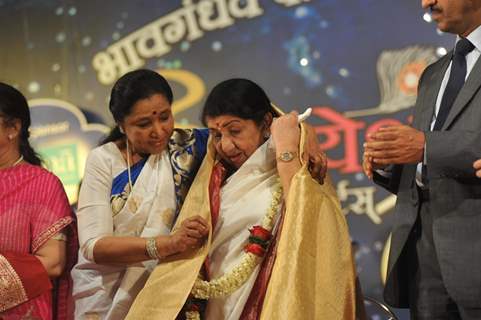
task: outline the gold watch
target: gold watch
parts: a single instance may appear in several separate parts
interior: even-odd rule
[[[289,162],[293,160],[296,155],[296,152],[288,151],[283,151],[278,155],[277,159],[283,162]]]

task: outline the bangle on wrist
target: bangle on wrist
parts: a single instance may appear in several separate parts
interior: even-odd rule
[[[158,252],[158,251],[156,243],[156,237],[146,238],[146,250],[147,254],[150,258],[155,260],[159,260],[163,258]]]

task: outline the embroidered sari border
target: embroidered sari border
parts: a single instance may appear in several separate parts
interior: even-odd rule
[[[32,242],[32,253],[35,253],[43,244],[68,225],[73,222],[73,218],[71,216],[67,216],[62,218],[57,221],[43,232],[35,239]]]
[[[15,270],[9,262],[4,256],[0,254],[0,312],[2,312],[24,302],[28,300],[27,294],[22,282]]]

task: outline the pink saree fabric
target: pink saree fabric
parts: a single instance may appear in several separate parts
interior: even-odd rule
[[[69,240],[67,244],[67,265],[64,274],[53,283],[53,290],[48,290],[39,295],[25,302],[8,309],[0,314],[0,319],[4,320],[23,319],[72,319],[71,295],[69,291],[71,287],[70,270],[76,259],[77,242],[73,216],[64,190],[58,178],[43,168],[27,164],[21,164],[14,167],[0,170],[0,252],[12,252],[16,254],[32,255],[47,241],[63,229]],[[24,287],[35,286],[33,283],[23,282]],[[0,291],[0,300],[5,298]],[[21,272],[18,273],[20,279]]]

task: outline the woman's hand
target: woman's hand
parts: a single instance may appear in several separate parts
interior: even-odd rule
[[[194,216],[183,221],[179,229],[177,229],[174,233],[170,235],[169,243],[169,247],[165,253],[159,250],[159,254],[166,256],[173,254],[180,253],[190,249],[197,248],[201,246],[204,243],[205,239],[209,232],[209,229],[207,221],[199,216]],[[157,248],[161,249],[159,248],[163,245],[158,243]]]
[[[277,162],[277,168],[280,178],[283,190],[284,197],[286,200],[289,196],[289,191],[292,178],[301,167],[299,156],[297,153],[299,148],[300,132],[297,117],[297,112],[291,112],[273,120],[271,127],[272,138],[275,145]]]
[[[297,152],[299,144],[300,136],[300,130],[297,119],[298,113],[294,111],[277,118],[274,118],[270,128],[271,132],[272,138],[274,142],[277,153],[288,151],[293,152]]]
[[[307,124],[304,124],[307,130],[307,137],[306,142],[305,151],[303,155],[303,159],[309,163],[308,168],[312,178],[316,180],[322,185],[327,174],[327,170],[328,162],[326,154],[322,151],[319,145],[320,144],[315,131],[313,127]]]

